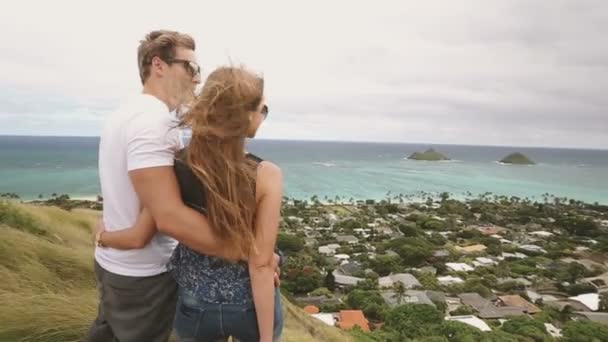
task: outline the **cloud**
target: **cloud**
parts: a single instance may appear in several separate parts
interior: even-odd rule
[[[271,115],[259,135],[263,138],[388,141],[608,148],[608,96],[608,45],[602,43],[608,27],[608,4],[602,1],[575,2],[562,0],[548,2],[512,1],[507,2],[383,1],[368,3],[310,1],[296,4],[276,1],[258,2],[205,3],[200,1],[148,2],[107,1],[95,3],[60,0],[50,3],[19,2],[2,14],[0,29],[11,34],[0,36],[0,134],[98,134],[102,120],[123,99],[139,91],[135,57],[136,45],[146,32],[160,27],[190,32],[198,41],[198,56],[206,72],[229,61],[242,62],[265,75]]]

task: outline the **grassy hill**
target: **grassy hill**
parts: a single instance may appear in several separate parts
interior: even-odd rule
[[[96,314],[97,300],[93,270],[93,247],[91,229],[100,212],[92,210],[76,209],[70,212],[54,207],[35,206],[0,200],[0,304],[0,341],[81,341]],[[340,341],[352,341],[351,336],[336,328],[326,326],[310,317],[299,308],[285,300],[285,310],[286,320],[283,340],[287,342]]]

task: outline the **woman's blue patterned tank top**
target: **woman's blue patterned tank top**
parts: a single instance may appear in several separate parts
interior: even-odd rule
[[[244,304],[253,303],[251,284],[247,264],[243,262],[231,263],[217,257],[200,254],[180,243],[175,250],[167,267],[177,281],[178,285],[203,301],[208,303],[237,304]],[[206,206],[204,194],[204,187],[188,166],[180,160],[175,159],[175,170],[184,203],[199,212],[206,214]],[[247,157],[258,163],[263,160],[258,157],[249,153]]]

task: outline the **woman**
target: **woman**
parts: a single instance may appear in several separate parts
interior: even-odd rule
[[[245,152],[245,139],[253,137],[269,111],[263,100],[263,79],[242,68],[222,67],[211,73],[192,107],[183,117],[181,125],[192,130],[191,142],[176,158],[175,169],[184,202],[207,216],[216,235],[224,245],[247,262],[232,263],[215,257],[200,254],[179,243],[168,266],[178,283],[180,296],[175,317],[175,330],[180,341],[225,341],[229,335],[239,341],[275,341],[279,339],[282,326],[279,291],[275,291],[272,262],[279,223],[282,194],[282,173],[277,166]],[[137,223],[118,242],[109,237],[102,241],[105,246],[126,249],[133,248],[128,241],[149,241],[156,232],[153,220],[144,208]]]

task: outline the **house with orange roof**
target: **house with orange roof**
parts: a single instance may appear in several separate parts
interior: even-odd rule
[[[361,310],[341,310],[338,316],[338,325],[341,329],[346,330],[352,329],[355,326],[359,326],[363,332],[370,332],[369,321],[365,317]]]
[[[313,305],[308,305],[303,308],[303,309],[305,312],[312,315],[312,314],[316,314],[320,312],[320,310],[317,306]]]

